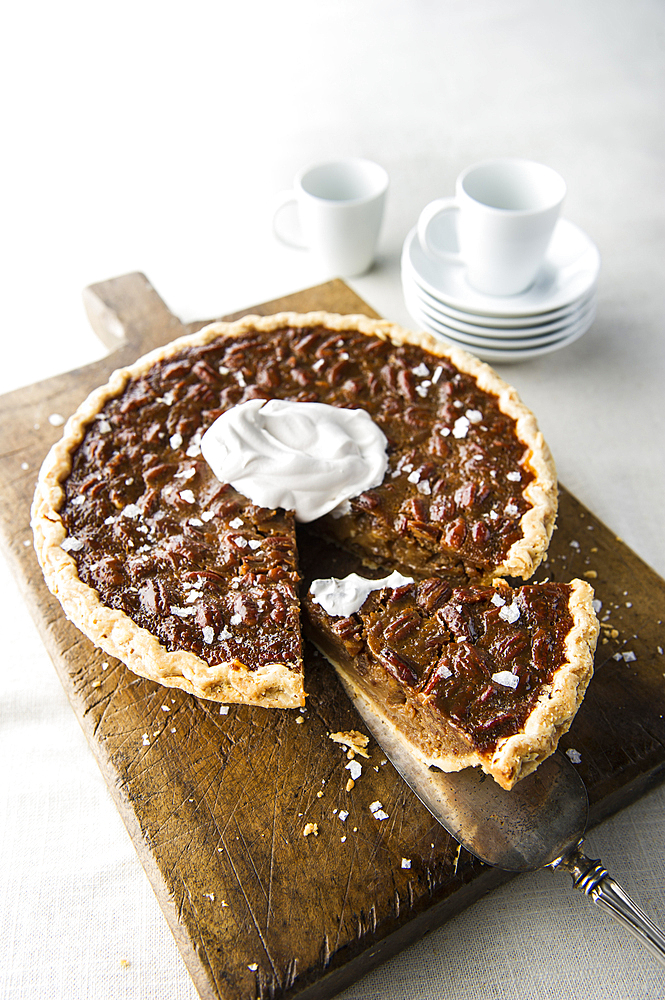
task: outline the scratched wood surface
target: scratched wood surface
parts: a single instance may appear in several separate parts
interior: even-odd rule
[[[245,1000],[256,997],[328,998],[508,877],[482,865],[458,848],[407,789],[373,743],[356,786],[348,792],[345,751],[329,739],[329,732],[363,727],[327,664],[309,647],[306,654],[307,709],[288,711],[232,706],[225,715],[218,706],[137,678],[120,663],[97,650],[70,624],[44,586],[29,540],[29,509],[38,466],[60,432],[49,424],[50,413],[70,414],[89,391],[106,380],[112,369],[204,323],[183,325],[167,308],[143,275],[131,273],[84,291],[90,322],[112,353],[102,361],[0,397],[0,524],[4,548],[75,711],[110,788],[202,999]],[[558,526],[542,577],[566,579],[591,573],[604,618],[595,675],[582,708],[562,745],[581,754],[580,771],[589,789],[593,823],[629,804],[665,774],[665,696],[660,636],[665,615],[665,583],[563,488]],[[342,282],[335,281],[247,310],[266,314],[285,309],[375,313]],[[389,819],[376,821],[368,806],[379,799]],[[318,824],[318,835],[302,836],[307,823]]]

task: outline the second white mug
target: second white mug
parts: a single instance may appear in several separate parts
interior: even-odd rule
[[[418,235],[422,248],[431,256],[447,262],[466,265],[468,282],[477,290],[490,295],[514,295],[525,291],[533,282],[541,266],[555,226],[566,191],[564,179],[552,168],[529,160],[504,158],[482,162],[467,168],[457,179],[455,197],[438,199],[426,206],[419,218]],[[451,212],[456,213],[459,253],[435,243],[432,231],[435,220]]]
[[[367,272],[374,260],[389,181],[388,174],[380,165],[366,159],[350,158],[321,163],[306,169],[297,175],[293,190],[284,192],[279,198],[273,219],[273,231],[282,242],[298,249],[310,249],[332,276],[351,277]],[[282,232],[279,222],[281,213],[287,204],[297,204],[302,239],[291,237]]]

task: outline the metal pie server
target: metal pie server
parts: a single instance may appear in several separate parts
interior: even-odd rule
[[[597,861],[589,859],[582,850],[588,817],[588,799],[585,786],[568,758],[557,752],[508,792],[477,768],[467,768],[459,772],[445,773],[429,767],[416,758],[360,693],[344,682],[347,691],[368,728],[398,772],[434,817],[465,849],[490,866],[513,872],[525,872],[547,867],[567,872],[572,876],[574,885],[625,926],[665,966],[665,935]]]

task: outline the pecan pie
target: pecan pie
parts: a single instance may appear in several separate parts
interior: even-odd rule
[[[355,691],[364,695],[421,759],[448,772],[478,764],[507,790],[553,752],[561,735],[568,730],[592,675],[594,651],[599,628],[592,604],[593,593],[587,582],[528,584],[513,590],[502,580],[495,587],[455,586],[437,577],[372,591],[356,613],[336,615],[328,613],[311,589],[303,602],[311,637]]]
[[[42,468],[33,507],[34,542],[48,585],[74,623],[94,642],[141,675],[213,700],[285,707],[304,704],[298,592],[298,564],[293,512],[262,508],[215,478],[201,454],[201,436],[227,409],[254,399],[278,399],[364,409],[387,438],[388,470],[383,481],[310,525],[309,530],[355,552],[368,563],[401,568],[419,576],[442,575],[454,583],[485,583],[505,575],[529,578],[547,549],[556,511],[556,482],[552,461],[534,418],[511,389],[485,364],[432,338],[360,316],[285,313],[270,317],[250,316],[234,324],[217,323],[154,352],[113,374],[108,384],[93,392],[68,422],[62,439],[50,452]]]

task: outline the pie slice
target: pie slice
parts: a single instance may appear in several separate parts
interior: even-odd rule
[[[284,708],[304,704],[298,594],[298,559],[293,512],[260,506],[215,477],[201,454],[201,436],[227,410],[256,399],[322,403],[332,407],[365,410],[387,440],[387,471],[382,482],[349,498],[337,509],[308,525],[317,538],[330,537],[369,564],[400,567],[420,576],[443,575],[461,584],[510,575],[528,579],[547,550],[556,512],[556,479],[552,459],[532,414],[489,366],[428,336],[361,316],[286,313],[215,324],[156,351],[112,375],[108,384],[93,392],[66,424],[63,439],[51,450],[42,467],[33,507],[34,542],[47,584],[73,622],[97,645],[122,660],[136,673],[209,699]]]
[[[478,765],[508,790],[555,750],[559,739],[569,728],[592,675],[594,653],[599,627],[592,603],[593,592],[587,582],[527,584],[513,590],[504,581],[488,587],[454,587],[438,577],[415,583],[388,577],[363,586],[357,576],[340,581],[332,579],[313,581],[304,600],[309,635],[353,689],[361,693],[422,760],[447,772]],[[351,590],[356,604],[363,599],[369,586],[375,586],[355,612],[345,597]]]

